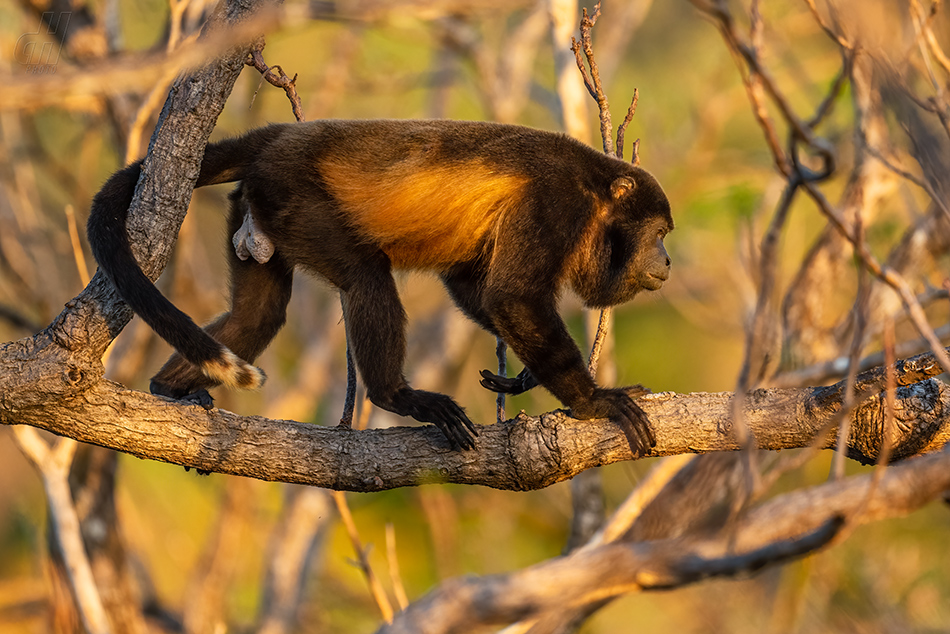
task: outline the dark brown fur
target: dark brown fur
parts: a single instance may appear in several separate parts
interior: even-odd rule
[[[483,373],[483,386],[516,393],[540,382],[581,418],[611,417],[623,426],[635,451],[644,454],[655,441],[642,410],[620,389],[599,388],[587,373],[583,359],[555,309],[561,288],[569,285],[589,306],[600,307],[628,301],[639,291],[659,288],[670,272],[663,238],[673,227],[668,200],[655,180],[646,171],[602,154],[563,135],[501,124],[442,121],[318,121],[310,123],[273,125],[208,147],[196,186],[241,180],[233,194],[229,224],[232,234],[241,225],[246,208],[277,250],[268,264],[240,260],[231,252],[232,308],[203,331],[165,300],[137,268],[128,245],[124,219],[139,172],[139,162],[114,175],[95,198],[88,228],[95,255],[126,301],[178,351],[152,380],[152,392],[181,398],[189,395],[210,407],[206,389],[221,382],[251,388],[264,379],[251,365],[284,323],[293,271],[298,266],[321,275],[340,290],[353,353],[371,400],[380,407],[438,425],[454,447],[473,447],[476,428],[456,403],[445,395],[411,389],[402,375],[406,319],[391,272],[396,268],[432,270],[439,274],[458,306],[485,329],[505,340],[527,368],[516,380]],[[240,359],[227,358],[228,348]]]

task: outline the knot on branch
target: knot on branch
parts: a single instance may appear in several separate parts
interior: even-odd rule
[[[557,436],[557,426],[570,419],[561,409],[535,418],[528,417],[523,411],[514,419],[505,424],[509,426],[507,437],[507,453],[514,471],[514,481],[520,483],[521,490],[529,490],[546,487],[554,483],[543,476],[560,471],[562,458]],[[539,465],[551,465],[552,469],[544,467],[538,469]]]
[[[912,385],[898,388],[893,423],[889,425],[886,399],[883,393],[873,396],[855,409],[851,437],[848,448],[848,456],[864,464],[875,464],[885,444],[889,426],[891,447],[890,462],[896,462],[927,451],[945,422],[946,399],[950,399],[946,386],[933,379],[929,379]]]
[[[98,359],[89,358],[88,351],[72,351],[62,346],[45,332],[32,337],[0,346],[0,356],[4,360],[0,365],[0,391],[4,408],[21,411],[45,406],[53,402],[75,396],[93,387],[102,380],[104,369]]]

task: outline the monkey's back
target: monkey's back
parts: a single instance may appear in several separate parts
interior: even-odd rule
[[[538,174],[551,171],[551,143],[562,144],[566,136],[522,127],[480,122],[367,120],[363,121],[327,120],[293,125],[306,131],[292,136],[293,152],[281,143],[281,156],[274,161],[292,160],[309,166],[348,224],[387,254],[395,268],[441,270],[459,262],[470,261],[491,245],[493,236],[512,210],[524,205],[530,186],[538,187]],[[532,163],[538,155],[548,156],[540,168]],[[568,139],[567,146],[580,145]]]

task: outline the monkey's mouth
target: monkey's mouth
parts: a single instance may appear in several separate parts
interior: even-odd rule
[[[663,285],[665,281],[669,278],[669,272],[657,273],[647,272],[645,276],[641,279],[641,286],[648,290],[659,290]]]

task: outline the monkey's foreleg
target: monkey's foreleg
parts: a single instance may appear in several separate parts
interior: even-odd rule
[[[446,395],[414,389],[409,386],[402,373],[406,344],[405,332],[406,316],[387,263],[385,270],[366,272],[341,295],[345,321],[348,329],[348,341],[352,346],[356,363],[367,389],[368,396],[375,405],[400,415],[435,424],[443,433],[454,449],[473,449],[477,429],[461,407]]]
[[[580,419],[609,418],[622,428],[635,455],[644,456],[656,442],[646,414],[622,388],[599,388],[590,375],[580,352],[559,315],[553,302],[507,295],[502,291],[494,291],[489,308],[493,321],[504,339],[525,365],[531,375],[570,408],[573,416]],[[495,380],[483,374],[484,379],[493,385]]]

